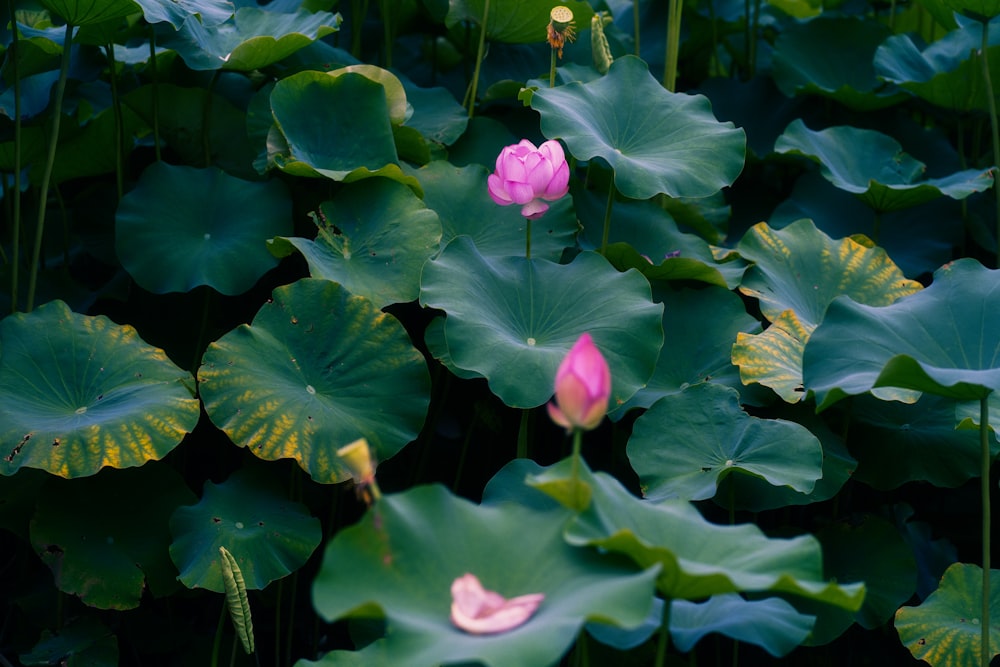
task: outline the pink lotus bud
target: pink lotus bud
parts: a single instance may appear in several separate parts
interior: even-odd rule
[[[473,634],[495,634],[509,631],[525,623],[534,613],[544,598],[544,594],[530,594],[517,597],[508,600],[496,592],[485,590],[475,575],[465,574],[454,581],[451,587],[452,600],[451,615],[451,622],[463,631]]]
[[[543,143],[537,148],[529,140],[523,140],[516,144],[505,147],[497,158],[495,172],[488,177],[488,193],[498,205],[522,204],[521,213],[525,218],[534,219],[541,217],[550,207],[542,200],[555,201],[568,193],[569,168],[562,146],[558,141],[550,140]]]
[[[553,421],[569,430],[579,429],[590,430],[598,426],[606,414],[611,390],[611,378],[609,366],[588,333],[583,333],[560,364],[555,379],[555,402],[546,405]]]

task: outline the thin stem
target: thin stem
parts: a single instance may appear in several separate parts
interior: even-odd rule
[[[212,74],[206,90],[206,96],[202,111],[202,139],[205,168],[212,165],[210,132],[213,95],[214,86],[218,77],[219,70],[215,70]]]
[[[982,39],[981,46],[983,75],[985,82],[992,134],[994,182],[996,182],[1000,165],[1000,129],[998,129],[998,119],[996,103],[994,95],[988,58],[988,27],[985,21],[982,25]],[[996,209],[997,255],[996,260],[998,266],[1000,266],[1000,194],[994,186]]]
[[[59,77],[57,81],[53,106],[53,120],[46,162],[40,186],[38,213],[35,241],[33,251],[26,306],[26,311],[31,312],[33,308],[43,240],[48,194],[56,156],[63,102],[70,63],[73,28],[72,23],[67,23],[65,32]]]
[[[109,74],[113,113],[115,129],[114,138],[116,178],[116,190],[119,202],[124,195],[123,172],[124,128],[121,100],[119,95],[114,48],[114,43],[108,42],[105,46],[106,56],[109,63]]]
[[[155,46],[155,29],[151,23],[149,26],[150,72],[151,82],[151,107],[152,123],[155,157],[157,162],[162,161],[160,144],[159,123],[159,93]]]
[[[531,229],[532,221],[530,218],[526,218],[526,258],[529,259],[531,258]]]
[[[981,491],[982,513],[982,561],[983,575],[981,597],[982,610],[981,615],[981,667],[989,667],[991,655],[990,646],[990,577],[991,559],[990,536],[991,513],[990,498],[990,476],[991,458],[989,424],[989,394],[980,399],[980,434],[981,456]]]
[[[640,12],[639,10],[640,0],[633,0],[633,15],[634,31],[635,53],[636,56],[640,56]]]
[[[351,30],[352,34],[351,49],[352,55],[357,58],[361,58],[363,24],[368,11],[368,0],[352,0],[352,21]]]
[[[11,294],[11,302],[12,312],[16,312],[18,308],[19,296],[19,271],[20,267],[21,195],[21,93],[19,63],[19,32],[15,16],[13,0],[8,0],[8,8],[12,30],[12,40],[9,48],[13,75],[14,113],[15,128],[14,133],[13,211],[12,218]]]
[[[212,654],[210,662],[210,667],[218,667],[219,659],[219,652],[220,652],[225,620],[227,612],[227,608],[225,603],[223,603],[221,612],[213,644]]]
[[[660,632],[657,645],[657,650],[655,663],[655,667],[663,667],[666,663],[666,655],[669,644],[669,627],[670,605],[670,600],[664,600],[664,604],[661,621]]]
[[[759,30],[759,19],[761,7],[761,0],[754,0],[754,10],[751,28],[751,41],[749,47],[749,73],[751,79],[755,74],[756,66],[757,44],[757,37]]]
[[[894,27],[896,11],[896,0],[890,0],[890,5],[888,22],[888,26],[891,32],[894,32]]]
[[[480,71],[485,49],[485,40],[488,22],[490,6],[490,0],[485,0],[483,20],[481,25],[476,58],[469,98],[469,118],[473,118],[476,101]]]
[[[381,0],[380,7],[384,32],[384,46],[385,66],[386,70],[392,68],[392,52],[393,30],[391,20],[391,11],[390,13],[391,0]]]
[[[613,206],[615,193],[614,178],[612,177],[609,187],[609,191],[604,220],[600,253],[602,256],[606,256],[606,252],[609,238],[610,230],[611,215]]]
[[[557,61],[557,49],[553,47],[551,50],[550,71],[549,74],[549,84],[550,88],[555,86],[556,69]]]
[[[663,85],[668,91],[675,92],[677,73],[679,51],[681,14],[683,6],[681,0],[669,0],[668,7],[668,28],[667,32],[665,66]]]
[[[518,433],[517,448],[517,458],[522,459],[528,458],[529,423],[530,413],[530,409],[522,409]]]
[[[579,472],[581,456],[582,442],[582,430],[578,428],[573,428],[573,448],[571,456],[571,476],[573,484],[574,504],[574,508],[578,510],[582,508],[582,500],[579,495],[580,491]]]

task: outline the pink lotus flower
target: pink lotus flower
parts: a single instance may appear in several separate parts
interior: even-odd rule
[[[583,333],[558,367],[555,382],[555,402],[547,404],[549,414],[554,422],[570,431],[575,429],[590,430],[598,426],[606,414],[611,390],[611,378],[609,366],[588,333]]]
[[[471,634],[495,634],[509,631],[525,623],[534,613],[544,598],[544,594],[530,594],[512,598],[508,600],[496,592],[485,590],[475,575],[467,573],[454,581],[451,587],[452,600],[451,615],[451,622],[460,629]]]
[[[566,195],[568,191],[569,167],[561,144],[554,140],[546,141],[536,148],[533,143],[525,139],[516,144],[505,147],[497,158],[495,172],[488,177],[488,193],[498,205],[522,204],[521,214],[527,219],[538,219],[550,208],[544,201],[554,201]]]

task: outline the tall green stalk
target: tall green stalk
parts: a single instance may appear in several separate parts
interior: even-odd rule
[[[380,11],[382,18],[384,33],[384,52],[385,68],[390,69],[392,65],[393,30],[390,7],[395,0],[380,0]]]
[[[13,0],[8,0],[7,4],[12,32],[12,39],[9,52],[14,80],[13,84],[14,104],[14,169],[13,173],[12,222],[11,283],[11,303],[12,313],[18,310],[19,294],[20,247],[21,215],[21,126],[21,93],[19,63],[19,35],[14,8]]]
[[[635,55],[640,57],[640,0],[633,0],[632,6],[633,10],[634,37],[635,47]]]
[[[666,663],[666,655],[669,644],[669,628],[670,606],[670,600],[664,600],[664,605],[662,615],[655,662],[655,667],[664,667]]]
[[[983,578],[982,582],[981,639],[981,667],[988,667],[991,660],[990,641],[990,618],[991,586],[990,579],[991,557],[990,532],[991,522],[990,491],[990,476],[991,458],[989,424],[989,395],[980,399],[980,437],[981,459],[982,547],[982,560]]]
[[[116,187],[118,202],[122,199],[124,192],[123,178],[124,125],[121,101],[119,94],[114,49],[114,43],[108,42],[105,46],[106,55],[109,65],[109,74],[114,124],[114,140]]]
[[[159,121],[159,99],[158,76],[156,63],[155,40],[155,31],[154,26],[150,23],[149,30],[149,42],[150,56],[149,63],[151,83],[151,109],[153,137],[155,157],[157,162],[162,161],[160,142]]]
[[[681,0],[668,0],[668,21],[664,72],[663,85],[668,91],[675,92],[676,83],[679,54],[681,19],[683,5]]]
[[[982,60],[982,68],[990,117],[992,140],[994,181],[995,185],[1000,172],[1000,129],[998,129],[998,119],[996,103],[991,78],[988,55],[988,22],[982,22],[982,40],[981,44]],[[996,265],[1000,268],[1000,192],[994,184],[994,190],[997,244],[996,259]]]
[[[470,86],[468,117],[473,118],[476,101],[480,73],[482,61],[485,54],[485,41],[488,23],[490,6],[490,0],[485,0],[483,18],[480,28],[480,32],[477,50],[477,54],[472,79]]]
[[[53,106],[53,120],[46,161],[40,185],[38,214],[26,305],[26,313],[33,310],[44,232],[44,226],[47,209],[48,193],[55,161],[61,120],[61,115],[70,62],[73,31],[73,24],[68,22],[66,26],[59,76],[57,81]]]

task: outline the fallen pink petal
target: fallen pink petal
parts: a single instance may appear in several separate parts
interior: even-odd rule
[[[477,577],[468,573],[454,580],[451,589],[452,596],[451,621],[456,627],[470,634],[496,634],[510,631],[522,625],[529,620],[544,599],[544,593],[529,594],[507,599],[498,593],[484,589]]]

